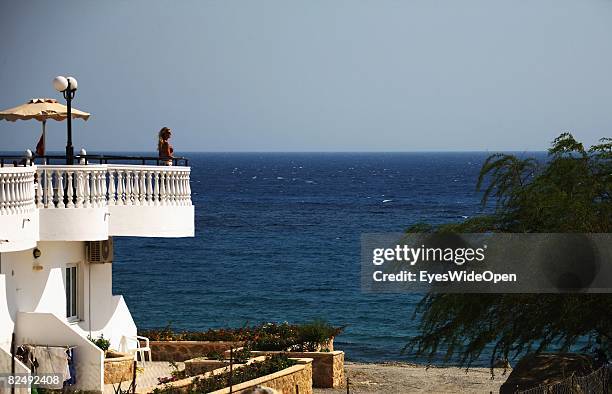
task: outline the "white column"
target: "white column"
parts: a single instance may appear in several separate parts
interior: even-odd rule
[[[79,208],[83,207],[84,191],[84,175],[85,175],[84,171],[76,171],[74,175],[74,180],[76,193],[75,200],[75,208]]]
[[[20,199],[20,212],[26,212],[26,211],[28,207],[28,197],[29,197],[27,189],[27,173],[23,173],[19,175]]]
[[[160,184],[159,180],[160,176],[160,171],[156,171],[153,173],[154,179],[154,187],[153,202],[155,206],[161,205],[160,204]]]
[[[22,193],[21,202],[21,211],[26,213],[29,208],[30,199],[29,188],[29,184],[28,182],[29,178],[29,174],[25,173],[22,173],[20,177],[20,185]]]
[[[29,203],[29,211],[33,210],[36,206],[37,200],[37,195],[36,197],[37,190],[36,186],[34,182],[35,176],[35,172],[33,172],[28,175],[27,186],[28,184],[28,194],[30,202]]]
[[[133,187],[134,193],[134,205],[140,205],[140,172],[138,171],[134,171],[134,189]]]
[[[108,204],[112,206],[116,205],[115,194],[115,175],[114,177],[115,170],[111,168],[108,172]]]
[[[44,195],[44,201],[45,208],[55,208],[54,202],[53,198],[54,198],[53,186],[52,175],[52,171],[50,170],[45,170],[45,187],[46,191]]]
[[[186,180],[187,194],[188,198],[187,205],[191,205],[192,204],[191,200],[191,196],[190,177],[190,172],[187,172],[186,175]]]
[[[73,200],[73,174],[71,170],[67,170],[66,172],[67,182],[67,208],[74,208],[75,206]]]
[[[134,173],[138,174],[139,185],[138,188],[138,199],[139,203],[137,203],[141,206],[145,206],[145,197],[146,193],[145,184],[145,179],[146,173],[143,171],[137,171]]]
[[[100,200],[99,201],[99,206],[107,206],[108,203],[107,190],[106,171],[98,171],[98,176],[99,196]]]
[[[86,209],[92,206],[91,201],[91,188],[90,184],[91,180],[91,172],[90,170],[86,170],[84,174],[84,192],[83,205]]]
[[[166,205],[167,203],[167,187],[166,172],[161,170],[160,175],[160,205]]]
[[[121,170],[117,170],[117,204],[120,205],[125,205],[124,181],[124,172]]]
[[[93,207],[97,207],[98,205],[98,191],[97,176],[97,172],[96,170],[92,170],[90,175],[91,185],[90,194],[90,198],[91,206]]]
[[[15,175],[14,173],[14,188],[15,212],[17,213],[21,213],[22,211],[23,199],[23,195],[21,178],[21,174],[16,173]]]
[[[36,206],[39,209],[44,207],[44,205],[42,201],[43,193],[43,173],[41,170],[37,170],[36,173],[37,184],[34,185],[35,196]]]
[[[5,189],[6,185],[6,174],[0,174],[0,215],[2,214],[7,214],[6,205]]]
[[[7,192],[8,210],[10,214],[15,213],[15,201],[14,203],[15,196],[14,189],[13,191],[14,185],[14,179],[13,174],[7,174],[7,185],[8,185],[7,189],[8,193]]]
[[[133,197],[134,197],[132,187],[133,187],[132,178],[132,171],[128,170],[126,170],[126,205],[132,205]]]
[[[96,170],[95,172],[96,190],[96,206],[99,207],[103,206],[103,200],[105,200],[105,197],[103,197],[103,193],[101,182],[101,175],[100,171]]]
[[[57,198],[57,208],[65,208],[64,202],[64,198],[63,175],[60,170],[56,170],[58,171],[55,171],[56,178]]]
[[[152,174],[150,171],[146,171],[145,173],[146,187],[146,205],[154,205],[154,203],[152,199],[153,195],[152,178]]]
[[[168,187],[167,191],[168,197],[168,205],[175,205],[175,192],[174,175],[172,171],[167,171]]]
[[[21,175],[17,173],[15,173],[14,175],[13,173],[14,183],[14,196],[15,212],[20,214],[21,210],[22,201],[21,186]]]
[[[185,174],[182,170],[180,173],[179,171],[179,179],[181,198],[180,205],[186,205],[186,195],[185,178]]]

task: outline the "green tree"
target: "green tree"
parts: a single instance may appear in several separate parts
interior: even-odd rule
[[[415,313],[420,319],[420,334],[410,341],[405,349],[432,359],[443,352],[445,361],[454,360],[467,367],[482,355],[486,348],[492,346],[491,363],[500,358],[508,359],[525,352],[544,351],[553,347],[565,350],[586,338],[589,347],[596,341],[612,337],[612,296],[604,294],[438,294],[430,293],[421,300]],[[449,224],[434,228],[421,224],[411,227],[408,232],[438,231],[463,232],[561,233],[609,233],[612,228],[612,139],[605,138],[587,150],[567,132],[553,140],[546,162],[540,163],[533,159],[521,159],[513,155],[497,154],[490,156],[482,167],[477,186],[483,193],[482,205],[493,202],[495,212],[458,223]]]

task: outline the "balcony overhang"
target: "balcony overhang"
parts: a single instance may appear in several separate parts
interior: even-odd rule
[[[96,165],[35,165],[23,167],[0,167],[0,251],[21,250],[33,247],[38,240],[51,241],[77,241],[106,239],[110,236],[187,237],[194,235],[194,208],[191,201],[190,167],[145,165],[100,164]]]
[[[110,215],[109,230],[109,234],[113,236],[167,237],[194,237],[194,205],[187,205],[185,206],[177,206],[170,209],[160,209],[154,206],[113,206],[109,207]]]
[[[36,169],[32,167],[9,167],[0,169],[0,252],[18,251],[35,247],[39,236],[39,216],[32,197],[34,186],[35,173]]]

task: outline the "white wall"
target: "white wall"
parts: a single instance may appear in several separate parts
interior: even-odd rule
[[[80,166],[0,167],[0,184],[5,191],[0,207],[0,252],[11,252],[34,247],[37,241],[80,241],[103,240],[111,236],[181,237],[194,235],[194,208],[191,202],[189,180],[190,168],[184,167],[121,165],[94,165]],[[65,204],[61,180],[74,185],[67,191],[76,193],[75,202]],[[35,182],[35,170],[40,182]],[[90,190],[88,179],[92,179]]]
[[[38,247],[42,254],[37,260],[33,256],[32,249],[16,252],[2,254],[2,274],[6,274],[7,298],[12,317],[17,311],[32,312],[46,312],[53,313],[60,317],[65,317],[65,303],[64,270],[67,263],[78,263],[84,261],[84,242],[39,242]],[[41,266],[42,270],[34,270],[34,265]]]
[[[0,373],[7,373],[11,372],[12,357],[10,353],[11,347],[12,334],[15,326],[13,318],[9,312],[7,301],[5,296],[6,294],[6,279],[5,275],[0,274],[0,322],[3,322],[0,325]],[[15,373],[30,373],[29,369],[17,359],[15,359]],[[31,390],[26,387],[22,388],[16,388],[15,392],[19,394],[28,394]],[[10,393],[10,388],[0,388],[0,393]]]
[[[39,209],[40,225],[39,239],[45,241],[73,241],[104,240],[108,238],[108,220],[109,212],[107,207],[93,208],[53,208]]]
[[[111,348],[119,349],[122,337],[136,335],[136,326],[122,296],[112,296],[112,264],[92,264],[85,262],[85,242],[37,242],[42,255],[35,260],[31,249],[1,254],[0,287],[0,349],[10,350],[11,335],[14,329],[22,343],[46,344],[73,345],[77,342],[91,344],[87,337],[91,333],[92,337],[97,338],[102,334],[111,341]],[[66,318],[65,277],[66,264],[79,264],[79,322],[68,322]],[[81,363],[81,358],[77,357],[77,365]]]
[[[167,237],[194,237],[194,221],[195,213],[193,204],[183,206],[109,206],[110,215],[109,234],[113,236]]]
[[[123,336],[135,336],[137,333],[137,328],[134,322],[127,306],[122,296],[113,296],[111,304],[104,308],[92,308],[92,323],[91,337],[98,338],[102,333],[106,339],[110,340],[110,348],[116,350],[124,350],[121,346]],[[78,326],[82,335],[90,335],[88,322],[83,321]]]
[[[33,247],[38,239],[39,229],[38,212],[34,203],[34,195],[36,188],[34,181],[35,166],[27,167],[0,167],[0,252],[7,252],[26,249]]]
[[[8,303],[6,296],[7,292],[6,285],[6,279],[5,275],[0,274],[0,345],[0,349],[10,353],[12,334],[14,330],[14,318],[11,314],[9,310]]]
[[[75,346],[74,350],[76,377],[77,383],[72,387],[76,390],[84,390],[102,392],[104,387],[103,378],[104,353],[93,343],[76,332],[63,320],[51,313],[18,312],[17,317],[17,344],[42,344],[52,346]]]
[[[11,373],[11,364],[12,362],[10,353],[0,348],[0,373]],[[15,368],[14,372],[17,374],[30,374],[30,370],[22,363],[16,358],[14,361]],[[31,390],[28,385],[28,387],[15,388],[15,394],[29,394]],[[7,387],[0,387],[0,393],[4,394],[4,393],[8,394],[11,390]]]
[[[169,237],[194,237],[194,220],[195,214],[193,205],[177,206],[139,206],[135,205],[125,206],[112,206],[96,208],[85,208],[39,209],[35,220],[30,227],[39,229],[38,239],[45,241],[72,241],[103,240],[111,236]],[[17,224],[12,224],[10,228],[14,228]]]
[[[12,321],[18,311],[52,313],[65,321],[65,268],[67,264],[79,264],[79,321],[73,324],[77,330],[88,335],[91,329],[92,336],[96,337],[103,333],[107,337],[112,337],[117,344],[121,340],[116,338],[122,330],[127,335],[135,335],[136,327],[122,297],[112,296],[112,264],[91,264],[85,261],[85,242],[38,242],[41,257],[34,259],[31,249],[19,252],[3,253],[2,256],[0,288],[0,318],[6,309],[10,318],[0,326],[0,348],[12,329]],[[33,269],[35,265],[43,268],[38,270]]]
[[[83,276],[84,292],[83,302],[84,306],[82,319],[78,325],[78,329],[84,335],[90,335],[94,338],[98,338],[102,334],[111,341],[111,348],[118,350],[123,335],[130,336],[136,335],[137,328],[122,296],[112,296],[112,264],[106,264],[84,264]]]
[[[33,209],[31,212],[7,215],[0,215],[0,252],[9,252],[22,250],[34,247],[39,237],[39,214],[37,209]]]

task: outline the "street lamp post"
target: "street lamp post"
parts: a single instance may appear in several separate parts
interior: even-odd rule
[[[77,80],[72,77],[57,76],[53,82],[55,89],[62,93],[67,103],[67,134],[66,157],[66,164],[70,165],[74,164],[74,149],[72,143],[72,128],[71,122],[72,118],[71,111],[71,103],[76,93],[78,85]]]

